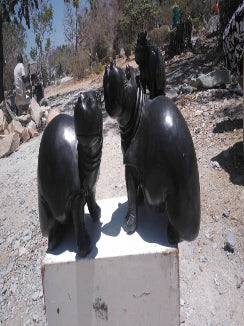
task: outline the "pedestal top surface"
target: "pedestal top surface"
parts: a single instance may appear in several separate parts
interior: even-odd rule
[[[93,249],[85,258],[81,258],[77,255],[75,234],[69,234],[63,241],[59,247],[51,251],[48,250],[43,262],[43,264],[48,264],[75,261],[81,259],[96,259],[112,257],[126,256],[155,253],[153,254],[161,253],[166,254],[176,250],[177,247],[169,244],[167,238],[167,218],[166,214],[153,213],[147,206],[139,206],[138,213],[138,226],[136,231],[131,235],[126,234],[122,227],[127,212],[128,206],[127,197],[117,197],[98,201],[98,204],[101,208],[101,218],[100,222],[93,222],[88,212],[87,205],[85,208],[85,218],[87,229],[92,241]]]

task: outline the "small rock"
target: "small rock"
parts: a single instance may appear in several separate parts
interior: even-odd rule
[[[218,162],[216,161],[211,161],[210,163],[211,167],[212,167],[217,170],[221,170],[221,168]]]
[[[22,133],[21,137],[21,141],[24,143],[28,141],[30,138],[30,136],[27,128],[25,128]]]
[[[20,205],[23,205],[25,203],[25,199],[21,199],[20,201]]]
[[[220,285],[220,283],[217,277],[217,273],[214,279],[215,284],[218,286]]]
[[[1,158],[10,154],[16,150],[18,149],[20,142],[20,138],[18,134],[19,133],[13,132],[7,135],[0,135],[0,158]]]
[[[224,210],[222,214],[222,217],[227,217],[225,218],[229,217],[230,211],[231,210],[225,209]]]
[[[185,319],[183,315],[181,313],[180,316],[180,322],[181,324],[185,323]]]
[[[183,299],[181,297],[180,300],[180,305],[183,306],[184,306],[185,303]]]
[[[212,247],[215,251],[217,249],[217,245],[218,244],[214,243],[213,242]]]
[[[224,244],[224,250],[228,251],[233,253],[235,248],[236,241],[235,236],[232,232],[229,231],[225,239]]]
[[[39,293],[37,290],[32,296],[32,300],[35,301],[37,301],[39,297]]]
[[[195,114],[193,115],[197,116],[199,116],[204,112],[202,110],[196,110]]]
[[[235,275],[236,284],[236,288],[239,289],[241,286],[243,281],[241,277],[239,275]]]
[[[199,260],[201,263],[206,263],[208,259],[207,258],[206,256],[200,255]]]
[[[36,129],[36,123],[32,120],[31,120],[26,127],[28,128],[26,129]]]
[[[20,257],[28,253],[27,249],[24,247],[20,247],[19,252],[19,257]]]
[[[31,114],[31,116],[35,123],[37,127],[39,126],[41,117],[41,110],[39,105],[34,98],[32,98],[29,106]]]
[[[201,129],[202,128],[198,127],[194,129],[194,133],[197,134],[199,134],[201,130]]]
[[[28,131],[31,138],[37,137],[39,134],[37,130],[35,129],[29,128]]]

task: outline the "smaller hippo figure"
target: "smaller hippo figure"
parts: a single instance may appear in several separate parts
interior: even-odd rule
[[[86,229],[84,218],[84,207],[87,202],[90,214],[94,221],[100,220],[100,209],[95,200],[95,186],[97,179],[101,159],[102,147],[102,115],[95,92],[88,92],[80,95],[75,107],[74,118],[65,114],[61,114],[55,117],[48,125],[44,131],[41,142],[39,152],[37,177],[38,181],[38,196],[40,227],[43,235],[48,237],[48,249],[54,249],[61,242],[64,235],[69,224],[73,224],[76,236],[78,254],[85,257],[92,249],[90,238]]]
[[[103,79],[105,106],[107,113],[118,121],[120,130],[124,164],[129,209],[123,227],[128,234],[134,233],[137,226],[137,215],[138,197],[142,192],[145,202],[153,211],[160,212],[167,211],[169,220],[167,232],[169,243],[177,243],[182,240],[192,241],[198,235],[200,223],[200,191],[198,169],[195,151],[191,136],[186,123],[179,110],[172,101],[164,96],[159,96],[152,100],[148,99],[141,88],[136,85],[134,77],[130,79],[133,74],[130,66],[124,70],[115,66],[111,63],[105,70]]]
[[[165,86],[166,82],[165,77],[165,65],[163,56],[158,47],[150,44],[148,44],[147,38],[147,31],[138,33],[137,43],[135,49],[135,60],[139,67],[140,73],[140,81],[143,88],[145,95],[146,93],[146,87],[148,87],[150,94],[150,100],[160,95],[165,95]]]

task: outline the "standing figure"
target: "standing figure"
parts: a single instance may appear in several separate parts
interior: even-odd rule
[[[147,39],[147,31],[138,33],[137,43],[135,50],[135,60],[139,67],[140,73],[140,81],[145,94],[147,86],[150,93],[150,100],[160,95],[165,95],[165,83],[166,85],[165,76],[165,65],[163,56],[158,47],[148,44]]]
[[[17,65],[15,66],[14,73],[14,81],[16,92],[16,100],[15,98],[16,105],[18,109],[18,115],[22,115],[23,111],[27,110],[31,99],[30,98],[26,93],[26,88],[25,83],[29,81],[30,80],[30,76],[29,75],[25,73],[25,69],[23,63],[23,58],[21,54],[18,54],[17,59]]]
[[[61,241],[67,229],[67,224],[73,223],[75,229],[77,244],[77,249],[80,256],[85,256],[92,250],[92,245],[85,225],[84,216],[84,207],[87,202],[90,214],[94,221],[99,220],[101,214],[100,209],[95,200],[95,188],[101,159],[102,149],[102,114],[97,101],[95,92],[89,92],[80,96],[75,107],[75,114],[74,118],[65,114],[61,114],[57,116],[49,123],[44,131],[40,145],[38,163],[38,193],[39,215],[41,230],[43,235],[48,237],[48,249],[56,248]]]

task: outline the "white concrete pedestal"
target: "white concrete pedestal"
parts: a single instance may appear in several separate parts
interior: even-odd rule
[[[76,325],[88,326],[92,325],[129,326],[175,326],[180,324],[179,289],[179,272],[178,249],[167,244],[166,227],[166,222],[162,214],[152,214],[150,210],[144,207],[139,208],[139,228],[133,235],[127,235],[121,227],[126,214],[128,205],[126,197],[103,200],[98,202],[102,211],[101,224],[93,223],[89,215],[86,216],[87,227],[93,243],[93,251],[85,258],[79,258],[76,253],[75,235],[66,239],[59,248],[54,251],[47,253],[42,266],[42,275],[47,318],[49,325],[63,325],[67,326]]]

